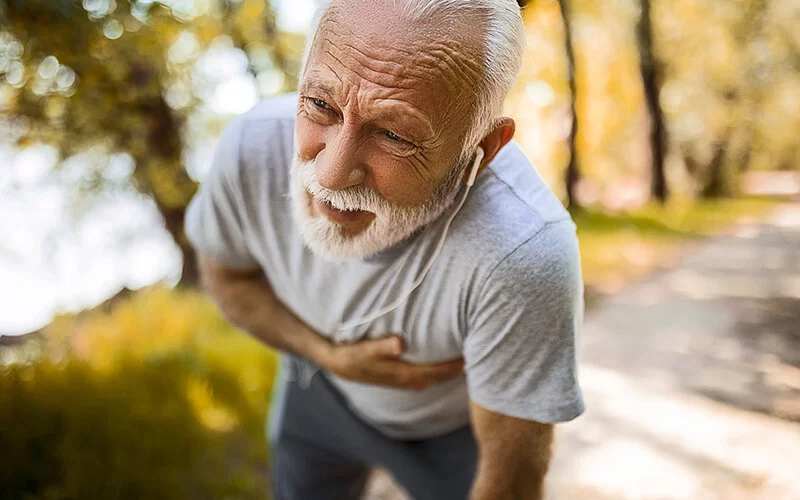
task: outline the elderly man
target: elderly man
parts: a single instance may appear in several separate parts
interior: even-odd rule
[[[582,284],[574,223],[512,140],[515,122],[501,116],[502,103],[520,68],[525,38],[519,8],[513,0],[335,0],[321,16],[309,47],[298,94],[266,101],[232,123],[223,134],[211,173],[188,211],[187,232],[200,254],[205,286],[229,320],[284,354],[271,413],[270,436],[275,499],[299,500],[360,498],[372,467],[386,467],[415,499],[530,499],[541,498],[555,424],[575,418],[584,410],[576,372],[575,341],[582,314]]]

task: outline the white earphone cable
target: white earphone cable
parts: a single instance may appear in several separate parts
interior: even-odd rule
[[[445,225],[434,253],[416,281],[402,294],[393,302],[376,312],[366,317],[349,321],[339,325],[336,333],[370,323],[375,320],[391,312],[400,306],[422,283],[435,262],[438,258],[443,248],[451,224],[463,206],[474,183],[481,163],[484,157],[484,151],[480,146],[477,150],[475,160],[471,170],[466,190],[459,203],[456,209],[450,216]]]
[[[481,163],[485,154],[482,148],[478,147],[475,160],[470,173],[465,192],[456,209],[448,218],[434,253],[418,278],[411,286],[392,303],[369,316],[340,324],[332,337],[338,341],[340,331],[351,329],[371,322],[391,312],[400,306],[422,283],[443,249],[450,226],[456,216],[460,212],[475,181]],[[292,358],[291,366],[281,370],[283,378],[290,382],[297,381],[300,387],[304,389],[308,388],[314,376],[319,369],[301,358]],[[296,373],[296,378],[291,377],[288,373],[290,370]]]

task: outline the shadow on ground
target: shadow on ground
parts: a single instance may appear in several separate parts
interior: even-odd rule
[[[693,389],[710,398],[746,410],[759,412],[800,423],[800,299],[788,298],[757,299],[733,299],[729,305],[738,311],[738,318],[732,330],[732,337],[716,352],[717,356],[706,356],[704,360],[706,376],[704,384],[691,384]],[[731,380],[730,373],[736,373],[736,378]]]

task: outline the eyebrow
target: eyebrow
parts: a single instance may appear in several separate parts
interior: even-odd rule
[[[336,96],[339,92],[332,86],[328,83],[322,80],[317,77],[310,77],[305,80],[301,86],[301,91],[307,91],[313,89],[321,92],[332,98]]]

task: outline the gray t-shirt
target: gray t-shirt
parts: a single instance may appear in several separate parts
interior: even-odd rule
[[[548,424],[570,420],[581,414],[584,408],[577,377],[576,343],[583,312],[583,288],[575,226],[557,198],[544,183],[518,146],[513,142],[504,148],[477,180],[461,212],[455,217],[442,252],[422,284],[399,308],[368,325],[343,332],[344,339],[379,338],[396,332],[405,338],[407,349],[404,359],[419,363],[434,363],[464,356],[467,374],[419,392],[357,383],[330,376],[358,415],[385,434],[397,439],[420,439],[444,434],[469,423],[469,398],[491,411]],[[224,265],[239,268],[261,268],[281,302],[320,334],[331,337],[340,322],[365,317],[395,300],[414,282],[434,251],[447,217],[442,217],[402,243],[364,259],[332,263],[314,255],[304,244],[291,215],[290,176],[297,95],[287,95],[263,102],[232,122],[221,136],[211,171],[188,210],[186,228],[190,240],[200,253]]]

